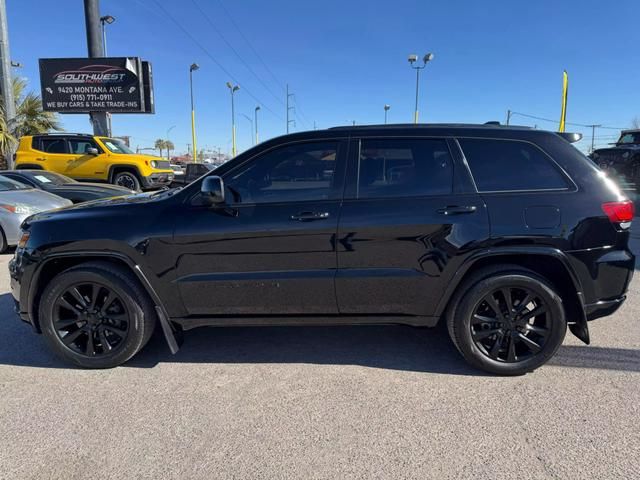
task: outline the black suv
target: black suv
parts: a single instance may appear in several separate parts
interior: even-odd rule
[[[613,178],[617,180],[622,187],[632,189],[640,192],[640,129],[622,131],[620,137],[613,147],[597,149],[590,154],[590,158]]]
[[[499,374],[522,374],[544,364],[561,345],[567,328],[589,344],[588,321],[613,313],[623,303],[636,261],[627,244],[634,206],[610,179],[559,134],[526,128],[489,125],[394,125],[390,126],[344,127],[282,136],[254,147],[184,188],[91,202],[33,216],[23,223],[23,234],[10,267],[12,289],[21,319],[30,323],[62,357],[84,367],[112,367],[128,360],[145,345],[158,323],[174,353],[185,330],[200,326],[358,324],[397,323],[429,328],[444,320],[455,346],[471,365]]]

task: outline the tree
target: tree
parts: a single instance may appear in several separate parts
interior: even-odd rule
[[[7,121],[3,102],[0,98],[0,163],[3,169],[7,167],[6,156],[13,151],[20,137],[27,135],[32,135],[62,130],[57,114],[43,111],[41,97],[33,92],[25,93],[27,86],[26,80],[22,78],[12,78],[12,85],[16,110],[16,116],[9,124]]]
[[[165,140],[161,139],[157,139],[154,144],[154,148],[160,151],[159,152],[160,157],[164,156],[163,155],[163,151],[165,148]]]
[[[170,152],[175,149],[174,143],[169,140],[166,140],[165,143],[165,148],[167,151],[167,159],[170,160]]]
[[[637,116],[633,118],[631,124],[632,122],[632,128],[636,129],[640,129],[640,117]]]

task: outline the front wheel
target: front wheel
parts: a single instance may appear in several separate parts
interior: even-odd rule
[[[135,173],[129,172],[118,172],[113,178],[113,184],[121,186],[131,190],[139,191],[141,187],[140,181]]]
[[[448,329],[454,343],[467,362],[476,367],[492,373],[503,375],[520,375],[533,370],[547,362],[555,353],[563,341],[566,331],[566,323],[562,301],[552,286],[543,278],[534,272],[516,267],[482,272],[464,284],[454,298],[447,316]]]
[[[125,269],[106,263],[85,263],[67,270],[56,276],[48,285],[42,295],[39,307],[40,327],[49,346],[62,358],[77,365],[88,368],[110,368],[122,364],[132,357],[147,343],[154,329],[155,317],[153,305],[135,277]]]

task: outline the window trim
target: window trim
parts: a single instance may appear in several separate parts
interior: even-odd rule
[[[425,198],[435,198],[455,195],[456,164],[456,160],[448,140],[454,137],[448,136],[430,136],[416,135],[406,136],[402,135],[390,136],[375,136],[361,136],[351,139],[353,143],[356,147],[350,160],[355,164],[354,171],[351,177],[355,177],[353,185],[348,185],[349,179],[346,181],[344,200],[371,200]],[[400,196],[395,195],[391,196],[374,196],[360,197],[359,185],[360,173],[360,159],[363,140],[419,140],[435,140],[442,141],[446,147],[451,161],[451,190],[447,193],[443,193]]]
[[[541,147],[535,143],[528,140],[520,139],[498,138],[471,136],[456,136],[454,139],[457,146],[462,157],[463,163],[467,169],[477,193],[482,194],[520,193],[543,192],[574,192],[579,189],[573,180],[568,174],[565,169],[561,166]],[[561,188],[535,188],[525,189],[503,190],[480,190],[477,185],[476,181],[459,139],[466,139],[479,140],[517,142],[530,144],[541,152],[549,161],[552,166],[567,183],[567,187]]]

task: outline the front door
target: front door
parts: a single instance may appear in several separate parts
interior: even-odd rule
[[[354,144],[337,237],[339,270],[336,279],[336,288],[340,314],[352,315],[367,314],[428,316],[432,314],[446,286],[446,278],[457,268],[464,252],[473,245],[469,242],[490,236],[486,209],[480,196],[469,189],[461,192],[454,181],[460,174],[454,170],[465,166],[455,164],[448,140],[435,138],[403,138],[371,139],[363,138]]]
[[[181,254],[177,261],[177,284],[187,311],[190,315],[281,315],[306,313],[323,314],[337,314],[334,281],[337,264],[335,242],[342,190],[342,183],[346,142],[330,140],[314,142],[293,143],[267,151],[224,175],[227,204],[223,207],[203,206],[198,192],[189,199],[176,225],[174,241]]]
[[[103,149],[90,137],[69,137],[69,147],[70,153],[68,162],[64,174],[73,178],[80,179],[105,179],[107,174],[105,166],[104,155]],[[88,153],[92,149],[96,149],[99,154]]]

